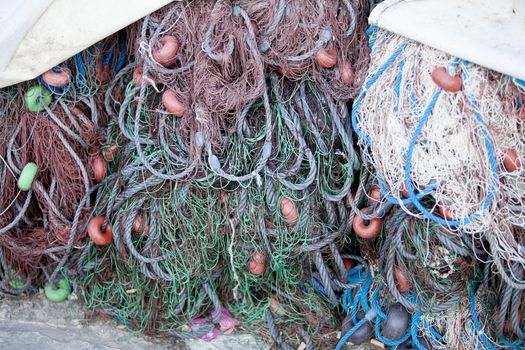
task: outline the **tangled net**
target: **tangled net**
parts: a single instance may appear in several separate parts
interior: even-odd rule
[[[35,81],[0,90],[0,161],[0,296],[20,295],[44,286],[50,300],[67,299],[67,294],[56,295],[72,282],[86,313],[98,312],[138,331],[183,339],[193,337],[209,340],[240,325],[285,349],[341,348],[375,339],[385,346],[398,349],[471,349],[522,348],[525,335],[523,320],[524,285],[523,132],[525,83],[475,65],[372,26],[366,35],[366,17],[373,2],[361,0],[225,1],[174,2],[45,73]],[[39,168],[33,180],[24,184],[31,161]]]
[[[0,232],[0,260],[2,264],[2,285],[0,290],[8,295],[17,294],[41,285],[51,276],[55,277],[60,271],[73,249],[82,249],[85,231],[74,237],[69,236],[73,226],[85,224],[89,218],[91,209],[88,201],[82,199],[88,195],[95,182],[95,175],[90,164],[100,153],[100,147],[106,137],[104,127],[108,119],[102,108],[103,86],[118,68],[119,62],[125,59],[126,52],[114,48],[120,37],[114,36],[90,48],[43,75],[38,81],[39,85],[26,83],[2,90],[0,106],[3,125],[0,146],[1,199]],[[38,175],[27,190],[17,189],[17,181],[26,166],[30,162],[38,165]]]
[[[367,5],[364,1],[254,2],[203,1],[196,3],[176,3],[154,13],[127,30],[134,57],[104,87],[104,96],[97,96],[96,102],[103,102],[108,121],[105,146],[95,147],[92,156],[108,167],[108,175],[76,197],[78,202],[70,205],[75,216],[65,237],[73,248],[59,264],[75,282],[84,307],[106,313],[136,329],[151,333],[162,333],[180,337],[214,337],[216,323],[222,332],[234,326],[239,318],[253,329],[268,328],[269,335],[284,349],[304,342],[308,348],[328,347],[336,341],[335,332],[341,322],[337,309],[347,273],[341,253],[353,215],[353,200],[347,201],[361,166],[349,132],[347,99],[356,95],[365,73],[368,51],[364,33]],[[80,208],[89,207],[83,216]]]
[[[521,293],[523,289],[523,172],[521,162],[525,140],[522,136],[524,82],[483,68],[389,32],[372,27],[370,33],[371,59],[367,79],[353,105],[352,123],[362,149],[362,155],[369,167],[373,167],[378,187],[370,193],[376,201],[363,210],[367,219],[385,221],[377,263],[380,274],[379,282],[387,285],[392,298],[411,313],[412,323],[389,342],[382,342],[392,346],[404,344],[403,331],[412,338],[410,346],[420,348],[520,348],[523,344]],[[370,264],[376,261],[372,250],[365,245],[363,253],[371,257]],[[354,220],[354,229],[359,236],[361,227],[357,216]],[[426,335],[426,345],[417,340],[420,335]],[[380,309],[374,308],[378,318],[383,319]],[[400,207],[387,214],[394,204]]]
[[[450,56],[438,51],[381,30],[375,30],[372,37],[372,58],[366,90],[358,97],[353,113],[353,122],[363,144],[364,156],[377,171],[380,190],[395,204],[413,203],[417,210],[412,214],[427,217],[433,221],[456,231],[460,230],[476,239],[485,238],[490,246],[490,253],[502,275],[517,287],[525,288],[522,280],[510,275],[510,266],[516,262],[523,268],[524,259],[522,249],[523,237],[517,236],[514,227],[523,227],[523,171],[520,158],[525,146],[522,135],[523,121],[520,116],[521,110],[516,108],[516,99],[522,95],[523,89],[510,78]],[[437,87],[431,74],[436,67],[445,67],[455,75],[461,76],[462,90],[451,94]],[[393,85],[395,89],[384,89]],[[429,197],[422,199],[429,192]]]

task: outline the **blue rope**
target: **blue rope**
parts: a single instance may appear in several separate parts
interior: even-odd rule
[[[490,349],[491,350],[496,350],[496,349],[490,341],[484,332],[483,333],[482,327],[479,321],[475,307],[475,296],[474,287],[470,287],[470,308],[474,325],[475,329],[479,334],[478,338],[479,337],[486,347]]]
[[[367,278],[364,284],[360,286],[354,297],[352,293],[355,288],[347,288],[343,294],[341,302],[346,313],[351,315],[352,322],[355,326],[348,331],[338,344],[339,348],[344,344],[364,323],[367,317],[357,322],[357,312],[360,308],[367,314],[371,311],[375,316],[374,323],[374,331],[376,339],[388,346],[395,348],[405,342],[410,338],[412,338],[413,345],[420,350],[427,350],[424,345],[419,342],[418,337],[421,321],[422,313],[419,311],[413,314],[410,326],[402,337],[398,339],[387,339],[381,333],[381,322],[389,317],[382,308],[379,301],[379,294],[384,286],[383,284],[379,285],[372,295],[371,302],[372,311],[368,304],[368,297],[373,279],[371,274],[367,274]],[[435,340],[443,344],[446,344],[445,338],[425,321],[423,321],[423,325],[429,332]],[[348,280],[361,278],[361,272],[359,266],[349,271],[348,276]],[[414,293],[407,296],[413,303],[417,303]]]
[[[418,348],[418,350],[428,350],[420,343],[418,339],[419,327],[422,313],[420,311],[416,311],[413,316],[411,326],[411,330],[410,330],[412,338],[412,345]]]
[[[344,345],[349,338],[363,325],[368,321],[366,318],[363,318],[352,327],[340,340],[336,346],[336,350],[340,350]]]
[[[127,325],[131,324],[130,323],[130,321],[122,318],[117,311],[111,308],[105,309],[106,308],[101,308],[102,311],[107,314],[111,316],[114,320],[120,324]]]
[[[425,319],[423,322],[424,327],[429,330],[429,332],[433,337],[436,340],[441,343],[446,343],[446,342],[442,335],[440,334],[430,325],[428,323]]]
[[[119,43],[119,48],[121,52],[119,59],[115,67],[115,73],[117,73],[121,70],[125,63],[127,55],[127,47],[126,40],[125,40],[121,38],[120,42]]]
[[[382,343],[388,346],[392,347],[400,345],[409,339],[411,335],[411,329],[409,328],[405,334],[400,338],[396,340],[387,339],[381,335],[380,325],[381,321],[379,317],[376,319],[375,328],[375,335],[377,339],[378,340]]]
[[[102,66],[103,68],[107,66],[111,60],[113,56],[114,50],[114,40],[112,40],[110,46],[109,50],[105,55],[102,62]]]
[[[341,304],[342,302],[342,306],[346,314],[348,314],[352,311],[349,310],[353,303],[352,293],[352,289],[351,288],[347,288],[344,292],[343,294]]]
[[[384,285],[380,285],[373,294],[372,299],[372,307],[375,311],[380,319],[385,319],[388,317],[387,316],[381,308],[378,302],[378,297],[379,293],[383,286]]]
[[[396,50],[385,62],[380,68],[366,83],[364,89],[360,93],[356,100],[355,100],[351,115],[352,122],[352,126],[358,137],[362,138],[367,145],[370,145],[370,141],[367,135],[362,136],[362,133],[360,129],[357,124],[357,119],[358,107],[362,101],[368,90],[379,78],[384,72],[397,58],[401,54],[403,50],[407,43],[403,43]]]
[[[472,316],[473,321],[473,325],[476,331],[480,335],[478,336],[486,347],[491,350],[495,350],[500,347],[495,347],[485,333],[484,333],[475,308],[475,293],[473,285],[470,289],[470,309]],[[512,349],[523,349],[523,340],[516,340],[512,342],[506,339],[500,339],[500,341],[503,345]]]
[[[361,282],[364,282],[368,275],[369,274],[363,274],[364,270],[364,266],[362,265],[358,265],[348,271],[347,275],[347,279],[350,284],[357,284]]]
[[[377,39],[377,31],[378,27],[374,25],[371,25],[367,30],[367,35],[369,38],[369,48],[372,48],[375,43],[375,42]]]
[[[342,305],[347,315],[348,314],[355,311],[352,318],[356,324],[355,314],[357,311],[357,307],[359,300],[359,294],[356,294],[356,299],[353,298],[352,293],[355,288],[347,288],[344,292],[342,298]],[[357,265],[357,266],[349,270],[347,274],[347,279],[350,284],[356,284],[368,276],[363,274],[363,265]],[[352,308],[352,311],[349,309]]]
[[[419,106],[418,106],[416,97],[414,93],[414,82],[415,74],[414,69],[412,66],[410,79],[408,82],[408,86],[410,93],[409,95],[412,108],[416,115],[420,114]]]
[[[83,82],[85,79],[85,70],[84,65],[82,61],[82,57],[80,53],[79,53],[75,55],[75,60],[77,71],[77,81],[79,82]]]
[[[374,328],[376,339],[382,343],[388,346],[392,347],[396,347],[401,344],[408,340],[411,335],[410,329],[407,329],[407,332],[400,338],[396,340],[388,339],[382,336],[380,326],[382,320],[386,320],[388,317],[381,308],[378,302],[378,297],[379,293],[383,286],[384,285],[380,285],[373,294],[372,299],[372,306],[377,315],[375,322],[375,326]]]
[[[364,312],[367,313],[371,310],[369,306],[368,301],[369,290],[373,280],[372,276],[370,275],[368,279],[366,281],[361,288],[360,293],[360,298],[361,306]]]
[[[394,197],[390,196],[381,176],[377,173],[378,186],[380,189],[384,198],[391,203],[400,205],[401,204],[406,205],[412,203],[411,199],[409,198],[404,199],[400,200]],[[416,198],[420,199],[426,196],[432,192],[434,190],[435,186],[431,184],[422,191],[416,195]]]
[[[403,69],[406,61],[404,58],[400,63],[398,71],[398,74],[396,78],[394,90],[394,94],[395,98],[394,103],[394,112],[398,113],[399,104],[399,100],[401,89],[401,85]]]
[[[517,350],[522,349],[523,341],[519,340],[518,340],[511,342],[509,340],[505,339],[501,339],[500,342],[506,347],[508,347],[514,350],[515,349]]]
[[[312,275],[311,280],[311,282],[313,286],[326,296],[327,296],[326,290],[322,284],[314,277]]]
[[[384,72],[397,58],[403,51],[407,43],[405,42],[399,46],[396,50],[386,61],[374,75],[365,83],[365,87],[360,93],[354,103],[351,114],[352,126],[358,137],[362,138],[367,145],[371,144],[368,135],[364,135],[357,124],[358,109],[369,88],[375,83]],[[399,200],[389,195],[385,185],[381,177],[378,174],[378,185],[385,199],[394,204],[401,204],[405,205],[411,203],[410,199]],[[429,186],[416,196],[422,198],[432,192],[433,187]],[[400,90],[401,79],[398,74],[398,80],[396,83],[396,95],[398,95]],[[403,59],[400,69],[402,69],[405,61]],[[374,38],[372,42],[376,42]],[[374,28],[374,34],[376,28]]]
[[[348,283],[355,284],[365,279],[367,280],[361,285],[357,287],[353,288],[347,288],[343,294],[342,301],[343,308],[348,315],[349,313],[354,324],[358,323],[357,322],[357,312],[359,308],[359,305],[361,302],[363,311],[367,312],[370,310],[366,301],[368,297],[369,289],[373,280],[371,274],[363,274],[365,268],[361,265],[358,265],[352,269],[348,271],[347,277]],[[356,293],[355,298],[352,295],[354,288],[359,288]]]
[[[357,319],[357,312],[359,308],[360,296],[361,290],[357,293],[356,294],[355,298],[353,301],[352,305],[351,318],[353,323],[355,324],[358,322]]]
[[[525,87],[525,81],[523,80],[512,77],[511,76],[511,80],[516,84],[522,87]]]

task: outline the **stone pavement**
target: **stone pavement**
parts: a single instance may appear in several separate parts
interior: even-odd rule
[[[132,350],[139,349],[143,350],[164,349],[212,350],[227,349],[235,350],[264,349],[265,347],[258,344],[253,336],[244,334],[221,335],[212,342],[207,342],[200,340],[188,340],[184,342],[178,342],[168,339],[154,339],[135,334],[113,320],[106,320],[99,317],[87,319],[76,303],[69,300],[62,303],[51,303],[43,295],[33,297],[17,299],[8,299],[0,300],[0,350],[57,350],[119,349]]]
[[[211,342],[196,340],[175,341],[174,339],[161,339],[146,337],[132,332],[113,320],[106,320],[99,317],[87,318],[74,301],[70,300],[60,303],[49,302],[42,294],[32,297],[13,299],[0,299],[0,350],[79,350],[98,349],[139,350],[159,350],[164,349],[183,350],[267,350],[269,346],[261,344],[252,335],[235,333],[227,335],[222,335]],[[378,349],[368,345],[357,347],[352,350],[365,350]]]

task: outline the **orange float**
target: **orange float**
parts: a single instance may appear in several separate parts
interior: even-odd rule
[[[381,191],[379,187],[378,186],[374,186],[371,190],[369,196],[369,204],[378,203],[380,203],[379,202],[381,198]]]
[[[357,236],[363,239],[374,239],[378,235],[381,230],[382,222],[382,218],[376,218],[369,220],[362,218],[358,215],[355,215],[352,224],[353,229]],[[368,208],[364,208],[360,211],[365,212]],[[366,221],[370,221],[367,225]]]
[[[454,76],[450,76],[447,70],[447,68],[443,67],[438,67],[433,70],[432,75],[432,80],[441,88],[446,91],[451,92],[459,92],[462,88],[462,81],[461,76],[458,75]]]
[[[259,29],[255,21],[251,20],[251,26],[253,31],[256,36],[257,34],[259,30]]]
[[[268,257],[266,253],[262,252],[255,252],[253,256],[250,258],[248,266],[250,272],[255,275],[259,275],[263,274],[265,270]]]
[[[155,61],[164,66],[172,66],[175,62],[175,58],[179,48],[179,43],[177,39],[173,36],[167,35],[168,36],[163,36],[159,38],[159,43],[162,45],[158,48],[153,48],[152,55]]]
[[[326,49],[322,48],[317,52],[315,56],[317,63],[321,66],[325,68],[331,68],[335,66],[337,62],[337,52],[335,46],[333,47],[328,52]]]
[[[517,118],[522,121],[525,121],[525,107],[521,107],[517,112]]]
[[[113,316],[105,312],[99,312],[99,316],[103,319],[109,319],[107,320],[113,319]]]
[[[282,66],[277,66],[276,69],[282,76],[292,79],[296,79],[304,75],[304,70],[296,67],[290,67],[286,68]]]
[[[141,67],[136,67],[133,72],[133,80],[134,82],[137,86],[141,86],[143,82],[142,78],[143,76],[143,71]],[[147,85],[147,81],[146,79],[146,83]]]
[[[284,309],[280,305],[275,295],[272,295],[270,303],[270,311],[274,314],[278,315],[279,316],[283,316],[284,314]]]
[[[70,106],[69,108],[72,114],[78,117],[81,117],[86,118],[86,116],[84,112],[79,108],[75,106]]]
[[[525,121],[525,104],[524,106],[525,100],[525,94],[520,94],[520,95],[516,101],[514,102],[514,106],[516,110],[516,117],[521,121]]]
[[[439,205],[438,208],[440,215],[445,219],[449,221],[453,221],[454,220],[454,216],[452,215],[452,211],[444,206],[443,205]]]
[[[285,196],[281,201],[280,206],[280,210],[285,220],[290,226],[294,226],[297,224],[298,220],[298,210],[294,202]]]
[[[162,98],[162,102],[164,106],[169,113],[173,114],[178,117],[182,117],[186,111],[186,106],[178,99],[176,94],[174,91],[170,90],[166,90],[163,94]]]
[[[100,82],[104,82],[108,80],[110,73],[110,67],[108,63],[106,66],[103,66],[103,60],[99,59],[97,63],[96,70],[95,79]]]
[[[58,72],[54,71],[53,69],[49,70],[42,74],[42,79],[47,85],[55,87],[64,87],[70,82],[71,78],[71,71],[66,68],[60,68]]]
[[[396,266],[394,270],[394,276],[398,290],[402,293],[406,293],[410,290],[412,285],[406,274],[400,268]]]
[[[115,155],[118,150],[118,147],[115,145],[110,145],[104,152],[104,153],[106,160],[111,161],[113,160]]]
[[[514,149],[510,148],[508,148],[504,150],[503,164],[505,168],[508,172],[512,172],[519,171],[521,167],[521,162],[519,157],[517,153]]]
[[[95,176],[95,180],[98,182],[102,182],[104,179],[106,175],[107,169],[107,164],[105,160],[104,160],[102,156],[98,156],[93,160],[91,165]]]
[[[113,239],[112,234],[112,229],[110,225],[107,225],[105,230],[102,232],[102,226],[104,222],[105,218],[104,216],[98,216],[91,219],[89,223],[87,228],[88,234],[94,244],[101,246],[106,246],[112,243]]]
[[[346,270],[348,271],[352,269],[356,266],[356,263],[353,259],[349,258],[342,258],[343,262],[344,265]]]
[[[136,233],[140,233],[149,234],[150,229],[150,225],[146,224],[144,217],[144,216],[139,214],[136,217],[133,224],[133,229]]]
[[[355,74],[353,69],[351,63],[345,60],[339,67],[339,74],[341,81],[345,84],[349,86],[352,86],[354,82]]]
[[[404,198],[408,198],[409,196],[409,194],[406,187],[406,184],[403,182],[401,186],[401,194],[402,194]]]

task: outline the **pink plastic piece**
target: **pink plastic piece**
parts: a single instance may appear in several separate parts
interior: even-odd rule
[[[221,310],[221,315],[219,323],[220,327],[220,330],[224,332],[234,328],[240,326],[240,322],[234,318],[228,310],[224,307],[222,307]],[[216,314],[214,309],[211,313],[212,317]]]

